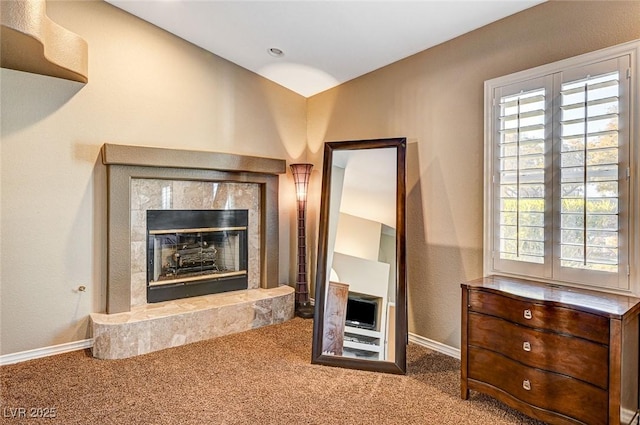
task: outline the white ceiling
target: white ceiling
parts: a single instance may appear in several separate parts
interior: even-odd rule
[[[545,0],[381,0],[373,1],[339,0],[258,1],[232,0],[108,0],[108,2],[217,55],[265,77],[306,97],[313,95],[485,25],[543,2]],[[274,47],[284,51],[283,57],[272,57],[267,50]]]

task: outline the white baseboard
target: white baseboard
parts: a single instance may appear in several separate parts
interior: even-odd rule
[[[417,344],[457,359],[460,359],[461,357],[460,349],[453,347],[447,345],[424,337],[413,333],[409,333],[409,342]]]
[[[87,339],[83,340],[46,347],[8,354],[0,356],[0,366],[12,364],[49,356],[60,354],[68,352],[90,348],[93,346],[93,339]]]

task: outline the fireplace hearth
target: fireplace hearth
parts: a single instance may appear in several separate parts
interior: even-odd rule
[[[151,303],[243,289],[248,289],[248,257],[247,248],[248,210],[147,210],[147,302]]]

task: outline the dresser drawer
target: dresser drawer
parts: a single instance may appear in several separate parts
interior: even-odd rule
[[[505,391],[520,400],[534,406],[571,417],[590,425],[607,424],[608,420],[608,392],[589,384],[563,375],[528,367],[494,352],[479,348],[470,346],[468,350],[469,373],[468,378],[486,383]]]
[[[556,332],[576,336],[603,344],[609,344],[609,323],[608,318],[559,306],[533,303],[479,290],[469,290],[469,307],[470,311],[488,314],[502,318],[515,323],[534,328],[550,330]]]
[[[529,366],[560,373],[588,382],[606,390],[608,386],[608,347],[604,345],[578,338],[546,331],[542,331],[515,324],[496,317],[470,312],[469,316],[468,341],[469,345],[485,348],[502,354]]]

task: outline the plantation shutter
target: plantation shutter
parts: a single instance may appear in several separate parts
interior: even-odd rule
[[[545,76],[494,88],[492,102],[493,149],[492,166],[492,269],[504,273],[620,289],[629,289],[628,264],[630,144],[629,55],[553,73]]]
[[[629,61],[627,56],[558,73],[556,80],[559,92],[556,109],[557,133],[554,138],[555,153],[558,163],[555,168],[554,184],[559,187],[555,218],[556,226],[554,249],[554,277],[562,280],[596,284],[602,286],[627,288],[627,272],[626,243],[628,228],[629,153],[628,130],[628,77]]]
[[[530,275],[542,277],[550,275],[551,264],[546,257],[550,248],[547,241],[551,234],[547,229],[551,222],[549,210],[551,192],[545,186],[551,159],[547,142],[551,135],[551,79],[544,78],[503,87],[496,91],[494,100],[497,119],[495,136],[497,143],[493,181],[495,197],[494,211],[498,212],[495,238],[494,267],[511,272],[525,272]]]

